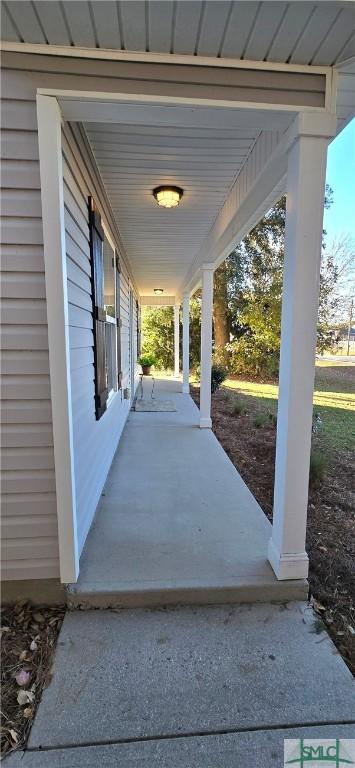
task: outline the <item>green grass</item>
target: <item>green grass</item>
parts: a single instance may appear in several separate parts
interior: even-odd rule
[[[344,449],[355,450],[355,374],[354,367],[346,363],[341,364],[323,361],[318,361],[316,367],[314,398],[314,408],[320,415],[323,425],[319,435],[319,442],[328,451],[334,449]],[[269,413],[276,415],[277,411],[278,384],[258,382],[232,378],[225,381],[222,387],[231,394],[231,402],[233,406],[234,392],[237,397],[239,403],[243,402],[247,412],[255,415]]]

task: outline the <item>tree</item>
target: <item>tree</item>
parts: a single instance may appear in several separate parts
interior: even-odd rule
[[[223,356],[225,352],[226,346],[230,340],[230,316],[228,312],[228,271],[226,261],[214,272],[213,314],[214,334],[214,343],[216,353]]]
[[[174,360],[174,315],[172,306],[164,306],[160,307],[145,307],[142,317],[142,332],[143,338],[142,353],[147,354],[153,354],[156,359],[156,367],[161,369],[168,370],[173,368]],[[200,356],[200,331],[201,295],[199,291],[190,301],[190,366],[193,370],[199,364]],[[182,361],[182,336],[181,317],[180,320],[180,368]]]
[[[231,273],[232,263],[234,268],[234,278],[229,283],[231,291],[228,310],[232,315],[231,327],[235,339],[229,347],[231,358],[230,364],[233,372],[261,376],[276,376],[278,372],[280,345],[282,289],[286,209],[286,200],[284,196],[263,218],[237,247],[228,259],[226,269]],[[323,351],[330,343],[332,338],[331,327],[336,304],[335,289],[339,276],[339,270],[332,255],[325,250],[325,233],[324,231],[321,267],[319,310],[317,341],[318,351]],[[327,185],[325,199],[325,207],[330,207],[332,200],[332,190]]]
[[[142,354],[153,354],[156,359],[156,367],[167,370],[173,368],[174,362],[174,315],[172,306],[165,306],[161,307],[145,307],[142,317],[142,333],[143,337]]]

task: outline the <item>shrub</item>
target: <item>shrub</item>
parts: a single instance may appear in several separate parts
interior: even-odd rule
[[[240,400],[236,399],[233,404],[231,414],[234,416],[244,415],[246,412],[245,408],[243,404]]]
[[[213,393],[217,391],[220,387],[223,382],[226,378],[227,374],[226,368],[219,364],[213,363],[211,370],[211,392]]]
[[[269,347],[267,343],[261,340],[257,343],[251,335],[245,334],[242,338],[236,339],[227,346],[229,354],[229,369],[231,373],[241,376],[248,376],[274,379],[278,375],[279,355],[279,349],[277,345],[276,348]]]
[[[253,423],[255,427],[259,428],[265,426],[268,422],[269,419],[268,414],[260,412],[256,414],[253,420]]]
[[[146,354],[142,354],[138,359],[138,363],[143,367],[150,367],[156,364],[156,360],[154,356],[154,355],[148,353]]]
[[[310,463],[309,484],[312,486],[319,485],[323,480],[328,468],[328,460],[327,456],[318,449],[313,448],[311,452]]]

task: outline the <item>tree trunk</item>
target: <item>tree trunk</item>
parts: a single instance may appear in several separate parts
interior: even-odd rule
[[[214,287],[213,310],[214,332],[215,351],[224,353],[226,344],[230,342],[229,333],[228,300],[227,285],[227,270],[224,263],[214,272]]]

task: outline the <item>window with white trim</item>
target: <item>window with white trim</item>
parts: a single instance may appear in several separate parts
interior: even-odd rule
[[[105,238],[103,246],[103,254],[104,268],[103,272],[104,286],[104,307],[106,315],[105,327],[106,367],[106,379],[108,394],[108,400],[118,388],[117,363],[117,322],[116,303],[117,299],[116,294],[116,267],[115,252],[110,243],[105,232]]]

